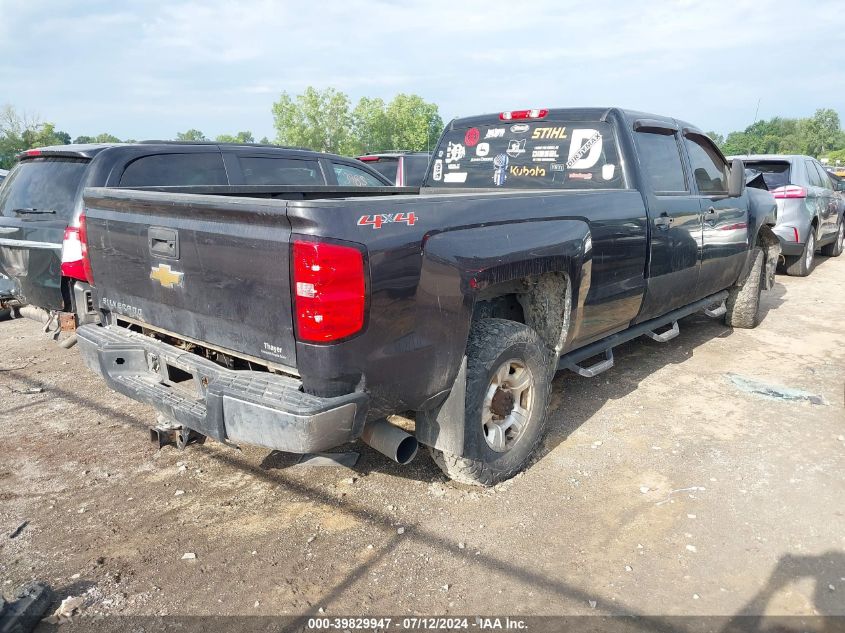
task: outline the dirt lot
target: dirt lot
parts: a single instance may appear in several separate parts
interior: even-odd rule
[[[538,460],[524,475],[488,491],[449,484],[424,453],[409,467],[398,467],[364,446],[355,469],[294,467],[296,458],[253,448],[237,451],[213,442],[181,452],[151,445],[146,428],[155,419],[152,410],[109,391],[80,361],[77,350],[60,350],[29,320],[0,322],[0,417],[0,578],[6,593],[29,579],[46,580],[62,595],[84,595],[87,614],[305,614],[523,614],[845,614],[845,260],[822,259],[809,280],[778,276],[776,288],[765,295],[765,319],[757,330],[732,330],[700,314],[681,321],[681,336],[664,346],[641,338],[616,350],[616,368],[594,380],[561,373],[556,380],[549,436]],[[801,390],[764,395],[767,386]],[[29,522],[14,539],[7,536],[23,521]]]

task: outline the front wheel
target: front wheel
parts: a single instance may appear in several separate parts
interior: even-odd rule
[[[821,252],[823,255],[831,257],[839,257],[842,253],[845,246],[845,218],[840,220],[835,241],[822,247]]]
[[[467,365],[464,422],[465,451],[474,457],[462,457],[431,448],[432,458],[447,476],[456,481],[472,485],[489,486],[513,476],[525,467],[542,439],[552,379],[554,374],[551,353],[533,329],[521,323],[499,319],[483,319],[472,325],[467,348]]]

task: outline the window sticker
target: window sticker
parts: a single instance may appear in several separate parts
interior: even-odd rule
[[[432,176],[433,180],[438,181],[442,180],[443,168],[443,162],[441,159],[437,159],[434,163],[432,172]]]
[[[496,156],[493,161],[494,170],[493,179],[495,186],[502,186],[506,182],[507,176],[507,170],[509,163],[509,157],[503,153]]]
[[[526,139],[522,139],[518,140],[514,139],[514,140],[509,141],[508,147],[506,151],[507,155],[513,158],[517,158],[518,157],[525,152]]]
[[[480,138],[480,131],[476,128],[470,128],[465,135],[464,140],[466,147],[473,147],[479,142]]]
[[[464,158],[466,153],[464,145],[459,143],[455,143],[449,142],[446,152],[446,163],[457,162]]]
[[[594,166],[597,163],[602,151],[602,136],[597,130],[591,129],[577,129],[573,131],[569,150],[569,154],[566,167],[570,169],[587,169]]]

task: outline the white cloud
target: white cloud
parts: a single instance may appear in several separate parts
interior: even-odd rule
[[[501,0],[457,2],[453,0],[282,2],[267,0],[131,0],[118,4],[105,0],[0,0],[0,100],[37,111],[74,135],[108,130],[123,137],[164,137],[191,126],[212,134],[250,128],[257,136],[272,135],[271,103],[281,91],[296,93],[308,85],[340,88],[354,100],[363,95],[390,98],[398,92],[415,92],[439,104],[444,117],[530,106],[623,105],[671,114],[722,132],[749,124],[758,98],[762,98],[761,115],[810,115],[817,107],[834,107],[845,114],[842,74],[837,67],[839,41],[845,31],[845,16],[835,0],[820,0],[807,7],[787,0],[640,2],[609,0],[603,3],[532,1],[530,5]],[[801,91],[785,89],[784,82],[803,85]]]

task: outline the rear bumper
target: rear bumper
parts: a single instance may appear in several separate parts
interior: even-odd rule
[[[112,389],[153,407],[184,426],[223,441],[251,444],[293,453],[304,453],[329,449],[356,439],[362,433],[368,406],[368,396],[361,391],[332,398],[321,398],[301,392],[301,382],[293,377],[265,372],[226,369],[202,357],[123,328],[83,325],[77,331],[80,352],[87,366],[101,375]]]
[[[809,232],[809,228],[794,227],[789,225],[779,225],[774,227],[773,231],[777,236],[781,246],[781,254],[787,256],[797,256],[802,255]],[[798,242],[795,241],[795,228],[798,229]]]

